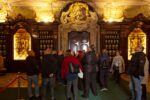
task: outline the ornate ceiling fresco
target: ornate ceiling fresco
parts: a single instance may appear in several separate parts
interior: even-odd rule
[[[150,0],[0,0],[0,20],[1,20],[5,19],[6,15],[10,16],[13,18],[15,18],[18,14],[22,14],[26,18],[31,19],[35,19],[38,21],[45,21],[52,20],[50,21],[59,20],[60,15],[62,10],[67,4],[72,2],[79,1],[87,2],[87,4],[94,8],[100,18],[104,17],[103,18],[103,20],[109,21],[113,20],[111,19],[112,17],[115,21],[124,19],[123,18],[123,17],[127,18],[131,18],[135,16],[140,13],[142,13],[148,18],[150,18]]]

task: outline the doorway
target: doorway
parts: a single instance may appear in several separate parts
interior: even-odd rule
[[[68,34],[69,45],[69,49],[70,49],[75,52],[80,51],[78,50],[87,51],[87,49],[89,46],[89,42],[90,34],[89,33],[84,31],[85,32],[81,32],[73,31]]]

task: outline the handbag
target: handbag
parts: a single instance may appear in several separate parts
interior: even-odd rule
[[[82,79],[83,77],[83,73],[81,69],[78,69],[81,71],[78,73],[78,77]]]

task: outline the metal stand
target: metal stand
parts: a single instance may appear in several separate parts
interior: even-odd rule
[[[18,83],[18,99],[16,100],[24,100],[26,99],[21,99],[21,94],[20,83],[21,83],[20,80],[20,73],[19,71],[17,75]]]

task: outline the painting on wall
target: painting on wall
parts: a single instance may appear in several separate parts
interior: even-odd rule
[[[146,55],[146,48],[147,50],[146,46],[147,36],[146,38],[146,33],[143,32],[141,28],[136,28],[129,34],[128,39],[128,60],[130,60],[132,56],[133,53],[135,53],[135,47],[139,46],[143,46],[144,48],[144,52]]]
[[[28,56],[27,51],[31,50],[31,37],[29,33],[24,29],[20,28],[20,30],[19,28],[15,34],[14,33],[13,42],[13,48],[14,46],[13,51],[14,57],[13,55],[14,60],[25,60],[27,56]]]

